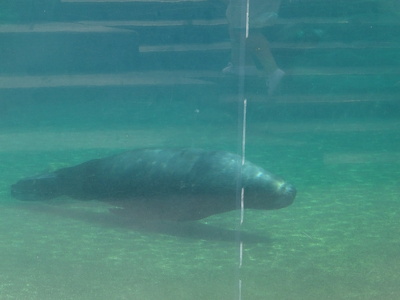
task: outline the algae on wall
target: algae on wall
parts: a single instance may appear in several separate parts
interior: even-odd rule
[[[0,23],[31,23],[39,21],[51,21],[54,17],[54,13],[57,7],[61,0],[0,0]]]
[[[394,16],[400,16],[400,1],[398,0],[374,0],[378,2],[382,13]]]

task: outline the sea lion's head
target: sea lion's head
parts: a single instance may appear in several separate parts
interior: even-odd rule
[[[278,209],[286,207],[292,204],[295,198],[297,192],[295,187],[278,176],[271,173],[260,167],[256,166],[252,163],[246,162],[243,167],[243,182],[245,201],[245,207],[249,208],[270,210],[273,209]]]

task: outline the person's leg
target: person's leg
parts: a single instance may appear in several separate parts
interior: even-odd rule
[[[283,70],[278,67],[269,47],[269,43],[261,31],[257,30],[251,32],[248,37],[246,43],[246,49],[248,53],[256,59],[258,63],[262,66],[267,78],[268,92],[269,95],[272,95],[275,91],[285,74]]]
[[[252,31],[249,35],[246,41],[246,50],[251,56],[255,57],[266,73],[269,74],[273,72],[278,68],[274,58],[270,50],[268,41],[262,33],[258,31]]]
[[[232,48],[231,51],[231,60],[233,64],[233,65],[237,66],[241,63],[240,58],[241,54],[243,50],[241,46],[248,42],[246,40],[242,41],[240,39],[244,39],[244,35],[245,33],[238,29],[233,29],[231,30],[230,31],[230,36]],[[250,66],[250,65],[254,65],[251,55],[248,51],[245,51],[245,57],[244,64]],[[244,50],[247,50],[247,46],[246,44],[246,49]]]
[[[228,74],[234,74],[238,75],[241,68],[243,68],[244,74],[249,75],[255,75],[259,72],[254,64],[252,56],[247,50],[247,46],[244,46],[247,42],[244,35],[244,30],[233,28],[231,28],[229,32],[230,36],[231,48],[231,63],[227,67],[223,69],[223,73]],[[244,51],[245,56],[243,61],[241,57]],[[241,49],[242,46],[246,47],[246,49]]]

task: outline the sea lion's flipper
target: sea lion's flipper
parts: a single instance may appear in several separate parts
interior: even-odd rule
[[[26,178],[19,181],[11,187],[11,192],[12,196],[20,200],[27,201],[48,200],[56,197],[61,195],[59,181],[56,173],[47,173],[39,175]]]

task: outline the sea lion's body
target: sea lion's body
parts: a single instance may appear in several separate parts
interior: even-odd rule
[[[232,153],[220,151],[207,151],[199,149],[139,149],[106,158],[91,160],[76,166],[60,169],[53,172],[20,180],[12,186],[12,195],[16,198],[22,200],[45,200],[64,195],[81,200],[95,199],[101,201],[112,203],[127,210],[143,216],[151,215],[157,218],[172,220],[197,220],[211,215],[233,210],[237,208],[236,197],[242,186],[245,191],[245,207],[257,209],[278,209],[289,205],[293,202],[296,192],[295,188],[267,171],[249,162],[241,163],[241,157]]]

